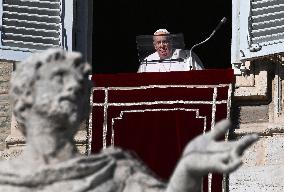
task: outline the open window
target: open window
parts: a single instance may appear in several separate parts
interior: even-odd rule
[[[74,8],[73,4],[73,0],[4,0],[0,0],[0,23],[1,27],[0,40],[0,59],[18,61],[22,60],[33,52],[53,47],[61,47],[67,50],[73,50],[73,12]]]

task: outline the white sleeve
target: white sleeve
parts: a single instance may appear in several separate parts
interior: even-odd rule
[[[203,63],[202,62],[198,56],[193,52],[192,53],[191,57],[192,55],[192,62],[195,64],[196,70],[200,70],[204,69]],[[190,51],[188,50],[186,50],[187,59],[191,60],[190,59]]]
[[[140,65],[138,69],[137,73],[141,73],[145,72],[145,64],[141,64],[140,62]]]
[[[193,52],[192,53],[192,59],[195,65],[196,69],[196,70],[200,70],[204,69],[203,63],[202,62],[198,56]]]

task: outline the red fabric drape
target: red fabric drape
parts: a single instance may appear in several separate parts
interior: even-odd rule
[[[211,123],[227,117],[229,103],[228,96],[229,84],[232,82],[233,74],[232,70],[206,70],[200,71],[161,73],[127,74],[107,75],[94,75],[93,80],[97,88],[93,92],[94,105],[92,111],[93,116],[92,121],[93,130],[92,141],[92,152],[97,152],[103,147],[103,130],[105,127],[106,133],[106,142],[107,146],[111,145],[111,141],[116,146],[133,151],[159,176],[164,179],[168,179],[172,172],[185,146],[191,139],[200,134],[211,129]],[[222,177],[213,175],[212,192],[217,192],[221,191],[222,185]],[[207,179],[204,179],[205,185],[207,185]],[[206,192],[208,188],[204,186]]]

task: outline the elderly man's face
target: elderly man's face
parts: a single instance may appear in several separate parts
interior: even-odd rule
[[[67,58],[60,61],[54,63],[44,64],[40,67],[39,72],[39,78],[35,86],[35,101],[34,105],[39,113],[42,112],[48,116],[58,120],[67,126],[72,126],[84,118],[84,114],[82,112],[83,108],[88,108],[87,102],[88,98],[88,94],[89,88],[86,82],[86,78],[84,72],[84,67],[85,69],[87,64],[80,63],[80,55],[76,53],[68,53],[64,56]]]
[[[159,35],[154,35],[153,39],[153,43],[156,51],[157,51],[160,58],[161,59],[166,59],[170,57],[171,57],[172,53],[172,49],[170,39],[169,41],[169,36],[168,36],[164,34],[157,34]]]

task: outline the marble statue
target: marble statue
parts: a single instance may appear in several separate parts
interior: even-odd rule
[[[88,76],[91,70],[90,65],[81,61],[81,54],[74,52],[69,52],[59,49],[50,49],[40,53],[36,53],[23,62],[17,63],[16,68],[12,75],[10,94],[14,108],[13,113],[22,127],[21,132],[25,135],[27,144],[21,156],[13,160],[0,162],[0,191],[15,192],[145,192],[157,192],[161,191],[172,192],[195,192],[200,191],[202,177],[210,172],[229,173],[237,169],[242,163],[241,158],[244,150],[257,140],[257,135],[249,135],[237,141],[227,142],[216,140],[221,136],[223,136],[230,126],[229,121],[225,120],[217,123],[214,129],[206,134],[196,138],[187,145],[181,158],[177,164],[176,168],[168,183],[162,182],[159,178],[155,178],[149,169],[144,164],[122,149],[109,148],[96,155],[82,156],[77,152],[73,139],[79,125],[87,116],[89,109],[88,99],[91,85]]]

